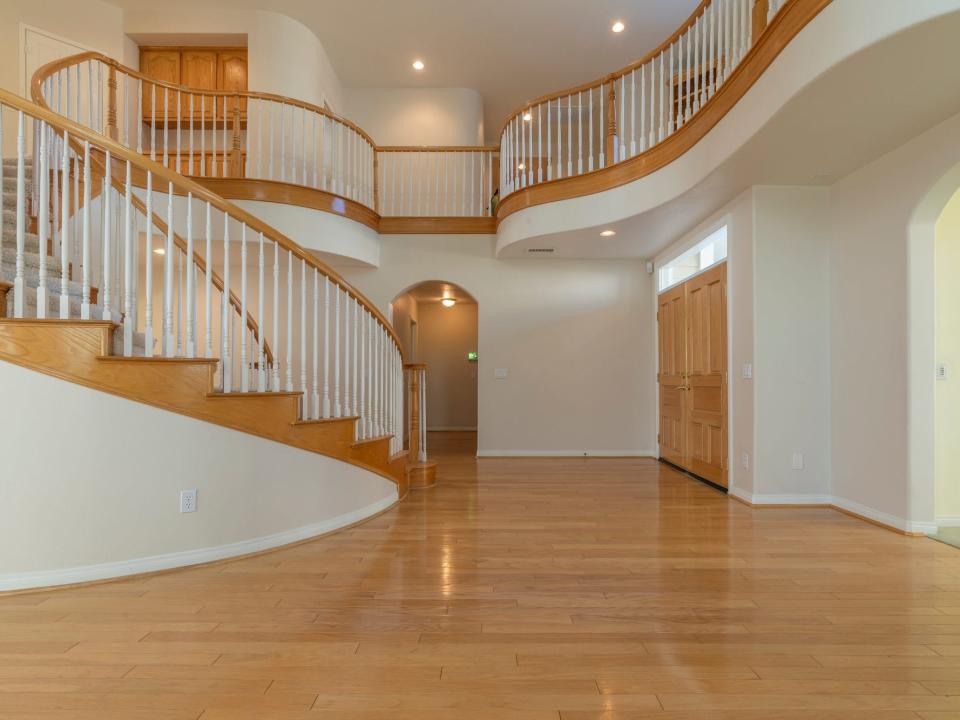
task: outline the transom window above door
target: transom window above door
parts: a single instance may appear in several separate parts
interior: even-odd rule
[[[658,291],[663,291],[725,260],[727,256],[727,226],[725,225],[716,230],[682,254],[661,266],[658,271]]]

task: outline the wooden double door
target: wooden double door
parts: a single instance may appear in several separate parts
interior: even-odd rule
[[[728,487],[726,263],[721,263],[662,293],[658,296],[659,384],[659,457],[723,487]]]

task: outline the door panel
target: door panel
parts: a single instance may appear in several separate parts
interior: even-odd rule
[[[183,50],[182,58],[181,84],[191,88],[211,90],[217,89],[217,52],[202,50]],[[206,123],[212,121],[214,117],[214,101],[217,105],[216,117],[222,117],[223,111],[222,99],[211,96],[193,95],[193,120],[198,123],[202,118]],[[190,112],[189,95],[183,97],[181,108],[181,114],[184,119],[190,119]]]
[[[686,361],[686,326],[684,290],[682,286],[668,291],[658,298],[659,367],[658,380],[660,388],[660,457],[679,465],[683,463],[686,451],[685,432],[683,418],[685,399],[684,381]]]
[[[140,60],[142,73],[154,79],[179,85],[181,71],[179,50],[142,50]],[[158,125],[162,125],[164,117],[164,99],[166,95],[168,119],[176,119],[176,93],[166,92],[164,87],[150,84],[145,82],[143,86],[143,96],[142,107],[144,120],[149,123],[153,121],[153,99],[156,94],[156,121]]]
[[[218,53],[217,63],[218,83],[218,89],[232,91],[247,91],[247,51],[236,50],[238,51],[225,51]],[[229,98],[227,102],[227,112],[231,117],[236,103],[235,98]],[[246,114],[246,99],[240,99],[241,114]]]
[[[661,295],[658,304],[658,327],[660,342],[660,449],[661,457],[723,487],[728,486],[727,455],[727,396],[726,265],[722,263]]]

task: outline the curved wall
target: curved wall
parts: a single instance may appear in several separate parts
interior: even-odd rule
[[[6,410],[0,414],[0,436],[3,440],[3,480],[0,484],[0,591],[81,582],[183,566],[250,553],[306,539],[364,519],[397,502],[397,486],[385,478],[343,462],[127,400],[0,361],[0,392]],[[198,489],[197,512],[179,513],[179,491]]]

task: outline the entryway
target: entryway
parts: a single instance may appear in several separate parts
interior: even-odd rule
[[[658,441],[660,458],[720,487],[728,488],[727,393],[727,359],[726,262],[720,262],[665,290],[658,297],[658,336],[659,432]],[[703,261],[697,257],[695,269],[699,269]]]

